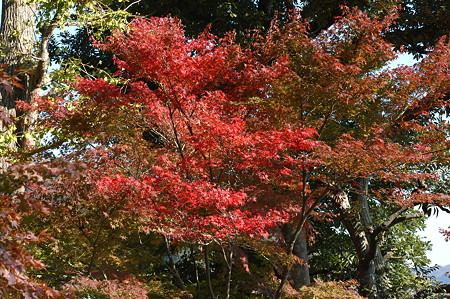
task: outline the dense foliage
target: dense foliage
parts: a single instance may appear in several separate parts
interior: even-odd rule
[[[1,227],[1,295],[41,298],[72,295],[79,298],[104,295],[114,298],[236,297],[355,298],[360,296],[395,298],[395,294],[418,295],[431,285],[409,270],[410,263],[423,270],[427,262],[417,257],[426,249],[411,233],[430,207],[449,206],[448,189],[443,188],[446,183],[434,169],[448,167],[448,125],[439,116],[446,106],[445,96],[449,89],[449,43],[442,37],[422,62],[410,67],[402,66],[392,69],[386,65],[397,57],[392,45],[383,38],[395,19],[395,11],[379,20],[357,10],[346,9],[344,15],[334,25],[314,36],[310,34],[310,25],[296,13],[274,22],[266,35],[251,35],[252,43],[246,48],[236,42],[236,36],[230,33],[220,38],[206,30],[195,38],[187,35],[180,20],[172,17],[135,18],[125,30],[114,30],[111,36],[93,43],[96,48],[114,54],[115,74],[101,78],[77,78],[68,84],[70,88],[37,98],[32,103],[18,102],[23,112],[40,114],[32,128],[39,141],[36,147],[4,151],[9,171],[2,171],[1,210],[4,220]],[[296,289],[294,267],[306,262],[296,256],[296,245],[303,235],[319,244],[329,236],[328,247],[312,247],[311,272],[326,269],[315,284]],[[349,252],[340,252],[338,267],[330,249],[340,242]],[[10,87],[12,77],[4,75],[2,85]],[[404,260],[389,259],[399,254]],[[413,209],[421,205],[424,213]],[[345,266],[343,256],[351,260]]]

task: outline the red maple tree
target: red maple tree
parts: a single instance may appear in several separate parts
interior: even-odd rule
[[[213,244],[225,245],[250,238],[265,239],[278,230],[278,226],[299,215],[299,210],[310,214],[319,200],[298,202],[290,200],[296,196],[293,192],[283,195],[280,190],[302,185],[297,179],[299,173],[312,166],[307,155],[315,145],[315,130],[279,121],[274,126],[271,115],[258,103],[269,96],[272,81],[286,72],[285,59],[281,57],[269,65],[258,62],[252,51],[243,49],[234,43],[232,35],[220,39],[206,32],[195,39],[186,38],[179,21],[171,18],[154,18],[150,20],[136,19],[126,33],[117,32],[105,42],[96,44],[99,48],[115,53],[118,70],[111,82],[101,79],[79,79],[75,87],[81,99],[73,101],[66,98],[37,100],[37,105],[47,112],[46,126],[59,127],[58,136],[82,138],[84,144],[95,144],[93,149],[81,151],[82,159],[90,166],[85,170],[91,172],[81,183],[60,181],[51,193],[51,198],[62,197],[73,189],[74,195],[89,191],[89,201],[103,201],[102,206],[109,207],[119,202],[123,209],[139,218],[144,231],[161,233],[169,244],[172,240],[204,245]],[[73,160],[79,152],[73,152],[68,157]],[[178,279],[181,288],[183,283]]]
[[[443,39],[423,62],[413,67],[382,69],[396,55],[381,36],[392,21],[392,16],[379,22],[358,11],[349,12],[331,28],[316,38],[309,37],[304,23],[297,15],[282,29],[274,27],[267,37],[262,38],[249,49],[243,49],[233,41],[233,35],[220,39],[206,32],[196,38],[187,38],[179,21],[172,18],[135,19],[127,32],[116,32],[104,42],[96,42],[98,48],[113,52],[118,70],[112,79],[79,79],[75,85],[79,98],[43,99],[37,102],[47,113],[46,125],[58,128],[56,138],[72,138],[74,146],[67,159],[84,159],[95,172],[89,179],[89,197],[109,205],[121,201],[121,209],[137,217],[145,230],[162,234],[167,239],[203,245],[207,254],[208,244],[227,245],[248,238],[277,241],[289,257],[309,217],[321,215],[314,211],[325,197],[331,198],[345,216],[361,265],[361,282],[365,288],[372,273],[363,267],[373,262],[377,251],[377,235],[398,222],[402,213],[419,203],[448,205],[448,195],[413,187],[415,182],[436,179],[435,175],[424,170],[422,166],[434,163],[438,152],[447,149],[446,128],[433,121],[432,114],[446,105],[442,98],[449,88],[448,63],[448,43]],[[378,226],[364,223],[365,231],[357,231],[362,220],[353,206],[368,196],[397,208],[395,212]],[[281,298],[292,264],[288,263],[284,268],[276,296]],[[287,222],[293,229],[284,241],[279,227]],[[368,188],[368,180],[379,183],[376,188]],[[76,184],[74,193],[85,192]],[[182,289],[184,284],[178,276],[178,283]],[[419,217],[404,215],[404,219]],[[209,283],[210,295],[214,295]]]

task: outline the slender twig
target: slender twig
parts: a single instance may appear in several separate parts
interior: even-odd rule
[[[200,297],[200,290],[199,273],[198,268],[196,260],[194,253],[194,247],[192,244],[190,248],[191,250],[191,258],[194,264],[195,270],[196,286],[197,294],[197,298],[199,299]]]
[[[222,251],[224,259],[227,265],[228,270],[227,275],[227,283],[225,299],[229,299],[230,298],[231,282],[232,275],[233,257],[233,253],[232,246],[233,245],[229,244],[229,252],[227,257],[227,254],[226,250],[222,245]]]
[[[135,1],[128,5],[124,10],[126,11],[134,5],[142,1],[140,0],[136,0],[138,1]]]
[[[205,245],[203,246],[204,250],[204,256],[206,271],[206,276],[208,289],[209,297],[212,299],[216,299],[213,288],[212,288],[210,267],[209,258],[209,250],[208,245]]]
[[[183,158],[184,160],[183,146],[182,148],[180,140],[178,134],[178,133],[174,120],[174,111],[169,107],[168,106],[169,111],[170,121],[174,135],[176,144],[178,149],[179,154],[182,160]]]
[[[335,102],[331,104],[331,106],[327,114],[326,114],[322,124],[321,125],[317,132],[318,136],[321,136],[328,122],[328,121],[332,114],[334,110]]]
[[[173,275],[174,275],[177,286],[184,291],[186,291],[186,288],[177,269],[174,261],[172,252],[170,246],[170,241],[165,235],[164,237],[165,244],[166,246],[166,250],[168,255],[169,263],[170,267],[169,268]]]

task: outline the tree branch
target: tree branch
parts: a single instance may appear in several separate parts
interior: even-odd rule
[[[211,299],[215,299],[217,298],[214,293],[213,286],[212,288],[211,273],[209,259],[209,250],[208,245],[205,245],[204,248],[204,256],[205,264],[206,270],[205,268],[207,281],[208,291],[209,296]]]
[[[367,262],[371,261],[374,257],[376,253],[377,246],[373,245],[377,243],[376,238],[381,232],[386,231],[391,227],[397,224],[405,221],[411,219],[425,217],[423,212],[405,215],[406,216],[398,217],[403,213],[409,209],[405,207],[402,207],[390,215],[388,217],[382,224],[377,227],[372,231],[369,231],[370,243],[371,245],[369,250],[363,259]]]
[[[400,217],[398,216],[409,209],[405,207],[401,207],[395,212],[390,215],[382,224],[375,228],[371,234],[374,238],[375,237],[381,233],[381,232],[386,231],[391,227],[397,224],[407,220],[416,218],[420,218],[424,217],[424,213],[423,212],[405,215],[405,216]]]
[[[172,252],[170,246],[170,241],[165,235],[164,237],[165,244],[166,246],[166,250],[168,255],[169,263],[169,270],[171,271],[175,278],[176,285],[181,289],[184,291],[187,291],[185,286],[177,269],[174,261]]]
[[[35,90],[41,88],[45,84],[47,80],[46,76],[48,72],[48,67],[50,59],[48,48],[51,37],[58,24],[60,20],[60,15],[61,11],[59,9],[53,17],[48,26],[47,25],[40,28],[39,30],[41,33],[41,39],[37,65],[35,71],[34,84],[33,89]]]

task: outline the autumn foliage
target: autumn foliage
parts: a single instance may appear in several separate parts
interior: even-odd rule
[[[358,11],[348,11],[330,29],[313,38],[308,35],[307,26],[300,16],[294,14],[285,26],[274,24],[267,36],[252,35],[254,43],[246,49],[235,42],[232,33],[221,39],[206,31],[196,38],[187,38],[179,20],[172,18],[135,19],[126,32],[117,31],[104,41],[94,42],[97,48],[114,53],[117,71],[111,78],[95,79],[78,78],[73,84],[74,93],[39,99],[30,109],[38,109],[42,116],[39,128],[53,133],[52,146],[61,146],[59,157],[49,161],[44,153],[39,163],[50,166],[44,179],[27,182],[27,201],[41,203],[48,213],[35,227],[50,230],[55,240],[42,247],[40,253],[48,249],[71,263],[70,271],[64,269],[66,289],[107,289],[109,293],[125,292],[130,280],[141,298],[146,291],[146,278],[126,266],[131,263],[121,247],[136,236],[154,236],[167,250],[164,257],[176,286],[186,295],[191,291],[177,269],[177,259],[189,254],[196,257],[191,261],[197,269],[199,251],[204,253],[205,278],[210,298],[215,296],[210,275],[210,248],[224,257],[213,260],[217,266],[221,262],[227,287],[215,285],[229,297],[232,272],[238,268],[253,285],[250,292],[280,298],[284,292],[292,265],[301,261],[293,257],[295,241],[311,219],[324,220],[338,216],[326,210],[325,199],[332,200],[342,215],[351,215],[351,202],[345,194],[364,194],[401,210],[398,215],[418,204],[449,205],[447,193],[416,188],[417,181],[438,181],[440,177],[425,166],[443,162],[441,154],[448,148],[447,126],[435,120],[433,116],[447,106],[443,98],[450,85],[448,73],[449,45],[443,38],[421,63],[411,67],[387,68],[386,64],[397,56],[382,36],[393,20],[393,15],[377,21]],[[249,266],[248,257],[257,254],[267,257],[266,276],[260,279],[256,270]],[[287,292],[293,296],[329,291],[331,284],[320,283],[299,293],[289,288]],[[18,223],[16,214],[5,215],[4,231]],[[20,276],[2,271],[7,286]],[[375,229],[384,230],[396,224],[388,219]],[[174,245],[185,248],[177,258],[171,251]],[[370,190],[362,190],[361,179],[371,180]],[[26,256],[25,264],[34,269],[38,262]],[[369,258],[370,252],[358,252],[361,262]],[[337,283],[344,295],[351,296],[345,285]],[[54,263],[50,268],[57,272],[66,266]],[[26,236],[18,235],[14,240],[25,243]]]

